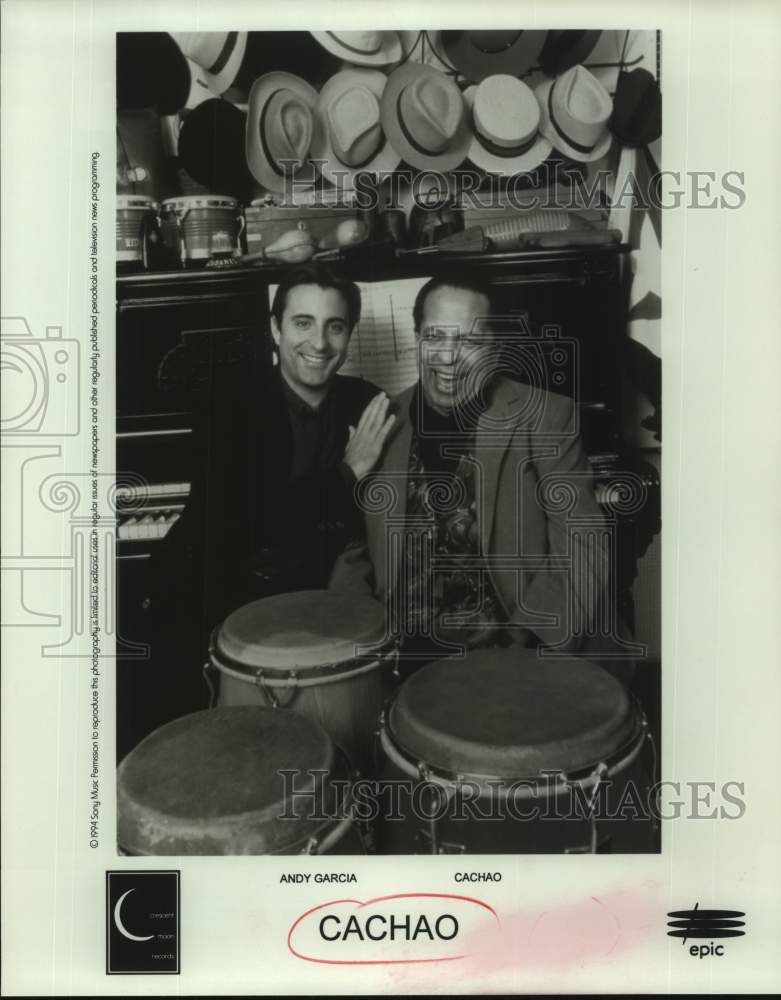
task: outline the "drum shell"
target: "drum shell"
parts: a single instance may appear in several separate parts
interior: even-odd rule
[[[163,244],[167,251],[182,264],[201,264],[206,262],[212,254],[214,237],[219,233],[226,234],[230,244],[232,256],[237,257],[241,255],[240,237],[244,227],[244,222],[238,204],[198,204],[190,207],[174,200],[161,205],[161,228]]]
[[[145,199],[118,196],[116,211],[116,257],[118,271],[141,270],[147,267],[148,242],[152,231],[157,225],[156,204]]]
[[[556,796],[539,795],[516,799],[516,815],[489,793],[478,795],[469,787],[448,786],[453,797],[445,814],[434,823],[413,814],[410,795],[399,797],[401,818],[391,819],[381,813],[376,829],[379,854],[463,853],[468,854],[524,854],[591,853],[592,824],[581,810],[576,819],[563,819],[575,800],[575,792],[565,791]],[[596,853],[646,853],[658,851],[657,839],[650,817],[635,819],[608,818],[622,800],[630,780],[638,791],[642,808],[647,808],[651,781],[649,768],[642,752],[629,766],[613,776],[600,794],[599,802],[607,815],[596,819]],[[380,782],[405,782],[404,788],[416,788],[418,797],[427,797],[430,793],[422,787],[425,783],[384,754]],[[508,789],[514,781],[496,778],[497,787]],[[579,794],[587,801],[592,791],[586,788]],[[519,779],[525,789],[531,783]]]
[[[273,706],[272,697],[277,699],[283,710],[289,710],[315,721],[323,727],[337,746],[348,756],[355,770],[368,777],[376,777],[376,736],[379,719],[390,691],[391,679],[385,665],[378,662],[376,668],[360,673],[346,673],[339,679],[304,687],[261,687],[250,674],[244,681],[233,674],[221,673],[218,704],[223,707],[245,705]]]
[[[311,854],[321,856],[349,856],[362,855],[367,853],[355,822],[345,828],[334,842],[324,849],[308,850],[309,834],[293,842],[277,849],[269,851],[264,849],[264,843],[259,832],[258,839],[248,838],[245,833],[233,843],[233,849],[226,849],[225,843],[220,843],[219,849],[210,850],[207,842],[201,839],[192,842],[193,850],[187,850],[187,844],[180,839],[173,839],[167,843],[157,844],[154,850],[143,850],[136,845],[134,850],[123,844],[121,827],[119,831],[118,854],[125,856],[204,856],[219,855],[244,856],[266,854],[273,856],[289,856],[299,854]],[[316,835],[323,841],[336,830],[337,822],[331,822],[316,831]]]

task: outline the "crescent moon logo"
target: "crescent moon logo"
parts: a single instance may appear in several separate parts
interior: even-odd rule
[[[129,889],[118,899],[114,908],[114,921],[117,928],[124,937],[130,940],[140,942],[151,940],[156,935],[152,934],[147,936],[140,936],[133,934],[127,930],[122,921],[121,916],[121,907],[126,897],[132,893],[135,889]]]

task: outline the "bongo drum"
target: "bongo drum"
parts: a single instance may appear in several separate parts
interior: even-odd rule
[[[381,853],[579,853],[613,851],[627,853],[652,851],[654,826],[648,807],[648,776],[642,765],[641,751],[648,740],[646,718],[621,684],[598,665],[575,659],[540,659],[534,651],[509,648],[474,651],[461,659],[442,659],[421,669],[401,686],[381,722],[380,740],[385,756],[383,780],[402,783],[411,793],[397,799],[397,816],[383,814],[384,800],[380,800],[379,847]]]
[[[121,270],[142,269],[148,266],[147,255],[148,251],[147,242],[151,228],[156,224],[157,204],[150,199],[142,196],[126,195],[116,195],[116,260]]]
[[[256,707],[238,707],[197,712],[170,722],[144,739],[119,765],[117,779],[118,838],[121,851],[137,855],[363,854],[362,843],[353,822],[347,764],[321,727],[299,716]]]
[[[368,597],[323,591],[300,591],[256,600],[231,614],[212,638],[209,661],[220,673],[219,704],[224,706],[252,704],[289,709],[317,721],[364,775],[372,772],[377,725],[390,685],[390,666],[395,665],[395,644],[386,638],[384,606]]]
[[[240,237],[244,227],[244,218],[235,199],[218,195],[193,195],[163,200],[161,207],[161,226],[164,245],[183,265],[206,262],[215,248],[221,251],[227,243],[234,257],[241,256]]]

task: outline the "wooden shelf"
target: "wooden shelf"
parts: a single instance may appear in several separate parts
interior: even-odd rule
[[[505,274],[539,281],[568,279],[578,274],[591,275],[613,272],[618,256],[629,251],[628,244],[614,244],[609,246],[581,247],[499,253],[475,253],[455,254],[427,253],[418,256],[411,254],[398,257],[386,253],[355,256],[325,262],[333,269],[357,281],[389,280],[399,278],[428,276],[452,269],[478,268],[498,277]],[[276,284],[292,265],[268,265],[258,266],[238,265],[221,269],[195,268],[123,274],[117,274],[117,300],[148,295],[161,296],[181,294],[219,296],[238,289],[245,293],[254,282],[260,287]]]

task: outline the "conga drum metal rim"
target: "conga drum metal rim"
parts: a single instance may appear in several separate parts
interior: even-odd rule
[[[640,752],[647,735],[647,723],[641,709],[618,681],[597,665],[576,659],[540,659],[534,651],[510,649],[477,650],[463,658],[440,660],[419,670],[401,686],[380,723],[380,741],[385,752],[404,773],[448,786],[470,780],[493,795],[501,794],[497,784],[525,783],[512,793],[520,797],[554,793],[576,783],[586,787],[627,767]]]
[[[467,772],[449,772],[418,758],[393,740],[388,733],[386,719],[381,719],[379,737],[382,748],[389,759],[402,771],[412,777],[439,785],[451,792],[455,792],[461,784],[471,783],[484,794],[502,798],[510,795],[519,799],[561,794],[574,784],[586,789],[621,772],[633,762],[641,751],[648,734],[647,719],[635,701],[637,713],[635,732],[630,740],[602,759],[593,761],[573,771],[567,772],[551,770],[548,775],[517,775],[513,777]]]
[[[239,203],[236,199],[223,195],[190,195],[188,196],[179,196],[164,200],[161,204],[162,211],[185,212],[197,208],[225,208],[235,210],[239,208]]]
[[[384,609],[380,603],[369,597],[339,594],[327,591],[298,591],[261,599],[243,606],[228,616],[221,626],[212,632],[209,655],[218,670],[235,678],[268,687],[308,687],[337,682],[379,669],[384,662],[395,657],[398,646],[386,637]]]
[[[348,765],[325,731],[314,722],[292,713],[254,706],[205,710],[173,720],[145,738],[119,765],[117,778],[118,840],[120,847],[132,855],[229,855],[322,853],[346,834],[353,822],[351,793],[339,799],[334,781],[342,782],[341,789],[351,789]],[[288,798],[280,773],[283,769],[296,771],[295,795]],[[313,796],[320,809],[311,810]]]
[[[157,203],[151,198],[141,195],[130,195],[116,194],[116,210],[137,209],[144,209],[152,211],[157,211],[158,207]]]

